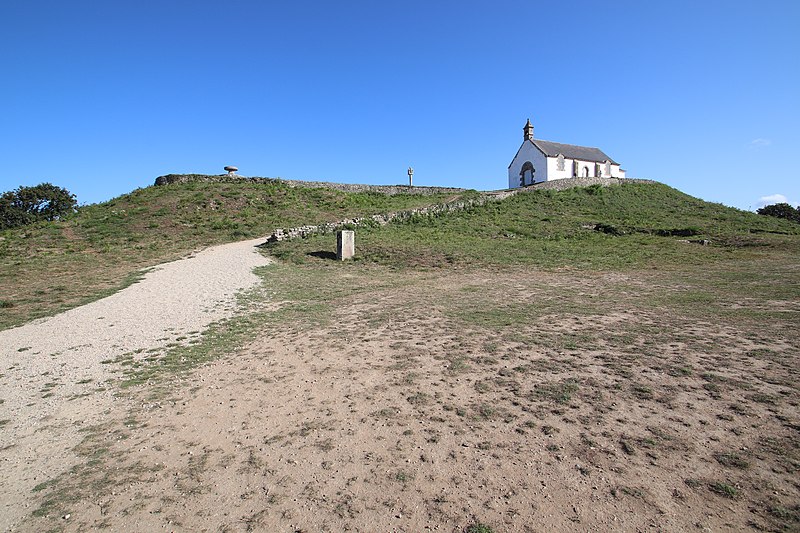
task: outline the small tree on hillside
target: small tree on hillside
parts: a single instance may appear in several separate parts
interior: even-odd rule
[[[60,219],[74,212],[77,205],[76,196],[65,189],[46,182],[32,187],[22,186],[15,190],[6,192],[0,195],[0,229],[6,229],[21,226],[43,220],[51,221]]]
[[[791,220],[800,223],[800,210],[787,203],[778,203],[765,206],[757,210],[758,214]]]

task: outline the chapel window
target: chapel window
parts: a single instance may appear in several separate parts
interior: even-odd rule
[[[557,158],[557,170],[560,171],[564,171],[565,169],[565,160],[563,154],[559,154]]]

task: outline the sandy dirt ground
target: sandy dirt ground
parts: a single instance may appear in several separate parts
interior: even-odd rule
[[[493,531],[679,531],[798,530],[800,526],[800,416],[798,412],[798,334],[793,324],[800,309],[797,301],[758,302],[745,298],[729,301],[730,314],[715,313],[687,299],[682,283],[653,273],[599,274],[577,272],[513,274],[454,272],[417,276],[405,274],[383,288],[343,296],[310,320],[277,322],[263,329],[245,348],[153,389],[130,390],[85,437],[78,449],[86,463],[29,498],[27,504],[40,510],[20,525],[22,530],[199,531],[463,531],[483,525]]]
[[[254,247],[262,241],[249,241],[207,249],[188,258],[155,267],[139,282],[112,296],[52,317],[0,332],[0,531],[15,530],[23,519],[32,512],[30,498],[43,483],[67,471],[83,458],[75,451],[87,428],[103,422],[117,407],[116,375],[111,372],[114,360],[126,354],[142,353],[175,344],[192,342],[210,323],[230,316],[236,308],[235,294],[261,281],[251,270],[268,262]]]

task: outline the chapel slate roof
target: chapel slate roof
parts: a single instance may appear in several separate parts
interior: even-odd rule
[[[613,159],[597,148],[565,144],[548,141],[534,139],[530,141],[548,157],[556,157],[561,154],[568,159],[577,159],[582,161],[599,162],[609,161],[613,164],[617,164]]]

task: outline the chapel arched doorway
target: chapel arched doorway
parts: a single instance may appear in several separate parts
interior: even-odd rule
[[[535,183],[535,169],[530,161],[526,161],[522,166],[520,173],[520,186],[524,186]]]

